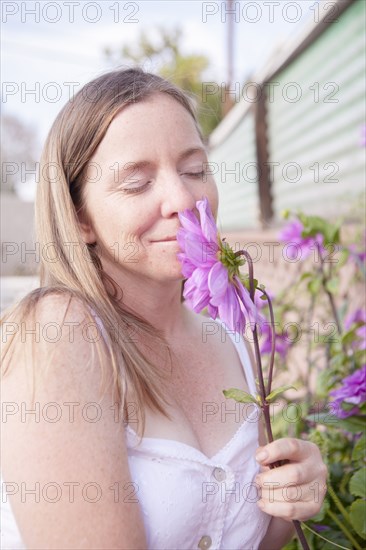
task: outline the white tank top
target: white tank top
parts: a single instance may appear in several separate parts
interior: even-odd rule
[[[141,508],[149,550],[181,550],[185,549],[216,550],[256,550],[267,530],[271,517],[260,510],[256,503],[259,499],[254,479],[260,468],[254,457],[258,442],[258,409],[254,407],[228,443],[210,458],[194,447],[174,440],[144,437],[140,443],[132,427],[126,425],[126,439],[128,450],[128,459],[132,482],[131,488],[125,492],[125,498],[138,500]],[[25,549],[8,498],[2,493],[1,504],[1,549]],[[243,340],[225,329],[225,324],[218,321],[224,331],[229,335],[237,350],[251,394],[255,395],[256,391],[254,377],[247,350]],[[95,317],[102,330],[100,319]],[[4,481],[1,477],[1,490]]]

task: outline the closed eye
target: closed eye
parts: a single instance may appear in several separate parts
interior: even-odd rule
[[[140,186],[134,187],[129,187],[131,188],[126,187],[122,189],[124,193],[128,194],[133,193],[137,193],[143,190],[148,187],[149,183],[151,183],[149,180],[148,182]]]
[[[191,177],[200,178],[204,176],[205,175],[205,171],[200,171],[202,172],[193,172],[185,173],[184,175],[190,176]]]

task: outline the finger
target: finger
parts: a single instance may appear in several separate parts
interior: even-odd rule
[[[275,468],[260,472],[255,479],[256,483],[262,485],[270,483],[275,483],[280,486],[283,487],[289,484],[301,485],[307,483],[318,481],[319,482],[324,482],[324,470],[322,467],[322,463],[310,467],[307,464],[294,462]]]
[[[320,508],[318,504],[313,502],[299,502],[299,503],[270,501],[261,499],[257,503],[260,509],[272,516],[279,517],[287,521],[297,520],[301,521],[305,521],[317,514]]]
[[[260,463],[259,468],[259,472],[261,473],[266,472],[272,470],[268,467],[270,466],[261,465]]]
[[[262,500],[270,502],[287,502],[291,503],[304,502],[319,502],[320,498],[319,491],[314,491],[314,488],[312,484],[297,485],[289,483],[281,487],[272,483],[270,483],[259,486],[259,494]]]
[[[277,461],[286,459],[294,461],[300,461],[312,456],[319,460],[322,460],[319,449],[314,443],[294,438],[280,438],[264,446],[258,448],[256,452],[256,460],[260,463],[266,465]]]

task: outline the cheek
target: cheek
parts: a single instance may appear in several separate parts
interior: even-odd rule
[[[123,203],[116,198],[105,202],[99,200],[99,206],[95,211],[95,227],[99,234],[105,236],[106,239],[115,239],[119,241],[129,241],[138,239],[145,229],[146,221],[146,212],[138,211],[131,205]]]
[[[217,217],[219,202],[218,188],[217,187],[214,179],[212,178],[210,185],[207,190],[207,195],[212,212],[215,219],[217,222]]]

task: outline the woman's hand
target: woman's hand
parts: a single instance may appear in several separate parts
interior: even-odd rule
[[[259,447],[256,452],[256,458],[263,470],[255,477],[255,483],[260,486],[261,499],[256,503],[265,513],[282,518],[287,521],[297,520],[305,521],[318,513],[323,502],[326,492],[327,469],[318,448],[314,443],[293,438],[281,438],[266,445]],[[283,465],[269,470],[268,464],[282,460],[288,461]]]

